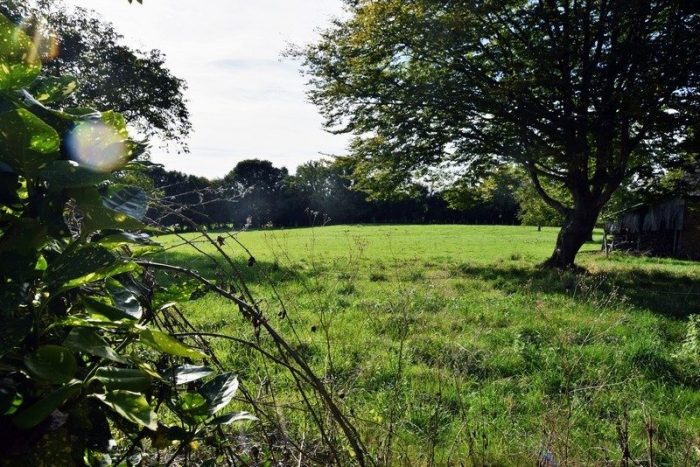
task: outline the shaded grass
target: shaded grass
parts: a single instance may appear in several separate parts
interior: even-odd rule
[[[379,454],[386,448],[390,427],[394,434],[388,458],[396,465],[492,464],[507,465],[534,464],[545,448],[562,464],[585,465],[620,461],[618,426],[626,417],[629,421],[630,448],[635,459],[645,458],[648,422],[654,423],[658,465],[694,465],[700,430],[700,375],[697,355],[682,354],[689,314],[700,313],[700,269],[697,263],[615,255],[605,259],[595,242],[586,245],[579,261],[590,273],[583,275],[538,270],[537,265],[550,255],[557,230],[520,227],[462,226],[343,226],[312,229],[242,233],[238,238],[256,255],[256,266],[247,267],[247,254],[235,244],[225,246],[276,326],[289,336],[298,335],[297,348],[326,380],[352,414],[369,445]],[[230,305],[211,294],[183,306],[196,324],[212,331],[253,339],[253,332]],[[223,360],[250,382],[259,378],[262,365],[253,353],[229,344],[216,343]],[[161,259],[197,268],[213,277],[230,275],[229,265],[199,259],[189,246],[170,251]],[[273,370],[270,374],[282,400],[295,398],[289,378]],[[301,429],[304,420],[297,414],[287,414],[291,429]],[[280,294],[289,312],[287,319],[278,318]]]

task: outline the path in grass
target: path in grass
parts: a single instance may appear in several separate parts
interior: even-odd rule
[[[687,341],[689,315],[700,312],[700,265],[691,262],[601,255],[599,242],[585,245],[579,261],[592,273],[585,276],[541,271],[536,266],[550,255],[558,230],[547,228],[476,226],[337,226],[329,227],[240,233],[237,237],[258,259],[255,268],[246,267],[247,254],[230,239],[225,242],[277,326],[291,336],[292,326],[300,338],[295,343],[354,413],[368,443],[380,452],[386,446],[388,427],[394,428],[390,457],[396,464],[415,465],[464,461],[514,465],[534,462],[546,446],[561,463],[586,464],[620,458],[618,425],[629,418],[630,448],[635,459],[646,456],[649,423],[656,427],[654,441],[659,465],[692,465],[700,431],[700,358]],[[183,306],[190,317],[207,330],[251,338],[253,333],[230,306],[214,296],[206,296]],[[209,275],[226,274],[227,265],[214,266],[188,245],[169,250],[164,260],[196,267]],[[250,381],[256,381],[260,367],[251,363],[251,354],[228,344],[216,344],[228,363]],[[275,382],[283,397],[295,397],[282,373]],[[278,320],[279,305],[271,284],[289,309],[289,318]],[[176,246],[181,239],[171,236],[161,238],[166,245]],[[300,427],[303,421],[289,413],[290,425]],[[214,253],[214,248],[203,244],[204,251]]]

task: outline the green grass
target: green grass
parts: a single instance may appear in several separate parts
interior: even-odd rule
[[[249,255],[229,239],[224,246],[234,257],[273,324],[284,332],[332,387],[348,411],[352,411],[362,435],[375,453],[385,453],[389,426],[394,431],[389,457],[394,465],[534,465],[543,450],[548,449],[561,465],[620,463],[619,428],[629,421],[629,446],[633,459],[646,460],[650,426],[657,465],[696,465],[700,460],[700,345],[689,331],[688,316],[700,312],[700,264],[686,261],[600,254],[599,235],[579,254],[579,263],[590,272],[584,275],[540,270],[537,266],[551,254],[557,231],[549,228],[471,226],[336,226],[311,229],[246,232],[236,236],[258,259],[253,269],[245,265]],[[185,312],[201,329],[253,339],[253,331],[229,304],[212,294],[182,305]],[[160,259],[196,268],[210,276],[224,279],[230,272],[226,264],[213,265],[212,261],[171,235],[160,240],[172,248]],[[249,384],[257,384],[261,366],[251,364],[252,352],[223,342],[215,343],[220,354]],[[282,399],[295,397],[290,383],[279,371],[269,373]],[[279,295],[288,309],[288,318],[279,319]],[[291,413],[289,423],[300,431],[303,421]],[[202,250],[212,255],[215,248],[201,243]],[[196,233],[185,236],[196,241]]]

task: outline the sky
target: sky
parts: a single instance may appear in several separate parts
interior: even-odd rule
[[[249,158],[268,159],[277,167],[285,166],[292,171],[303,162],[321,158],[323,154],[343,154],[347,145],[347,136],[327,134],[322,127],[323,119],[305,96],[305,78],[299,74],[298,63],[281,55],[289,44],[306,44],[318,37],[318,30],[329,24],[330,19],[343,14],[341,0],[145,0],[143,5],[130,4],[125,0],[66,0],[67,4],[92,9],[114,24],[116,30],[124,36],[127,44],[144,49],[158,49],[166,54],[168,69],[188,83],[187,97],[194,131],[189,141],[191,153],[179,155],[173,150],[168,154],[154,146],[151,159],[169,169],[213,178],[222,177],[240,161]]]

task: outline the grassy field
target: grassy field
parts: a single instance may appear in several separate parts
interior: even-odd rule
[[[480,226],[335,226],[306,229],[246,232],[236,236],[258,260],[254,268],[246,267],[247,253],[230,239],[224,246],[240,263],[240,268],[274,324],[293,340],[351,413],[372,451],[396,465],[534,465],[544,452],[562,465],[619,465],[626,445],[632,458],[648,465],[650,454],[657,465],[697,465],[700,460],[700,322],[693,326],[689,316],[700,313],[700,264],[683,261],[600,254],[599,238],[585,246],[578,259],[588,274],[545,272],[536,267],[552,252],[557,229]],[[232,307],[211,294],[182,305],[188,316],[203,330],[252,339],[253,332]],[[160,239],[169,249],[160,259],[196,268],[208,275],[225,278],[231,266],[215,263],[173,235]],[[215,343],[220,355],[251,385],[258,384],[261,366],[251,364],[251,352],[224,341]],[[274,371],[268,374],[282,397],[293,397],[289,381]],[[291,414],[288,421],[302,431],[303,422]],[[279,296],[289,314],[281,320]],[[201,249],[213,255],[214,247],[202,244]],[[197,234],[186,234],[188,240],[198,242]]]

